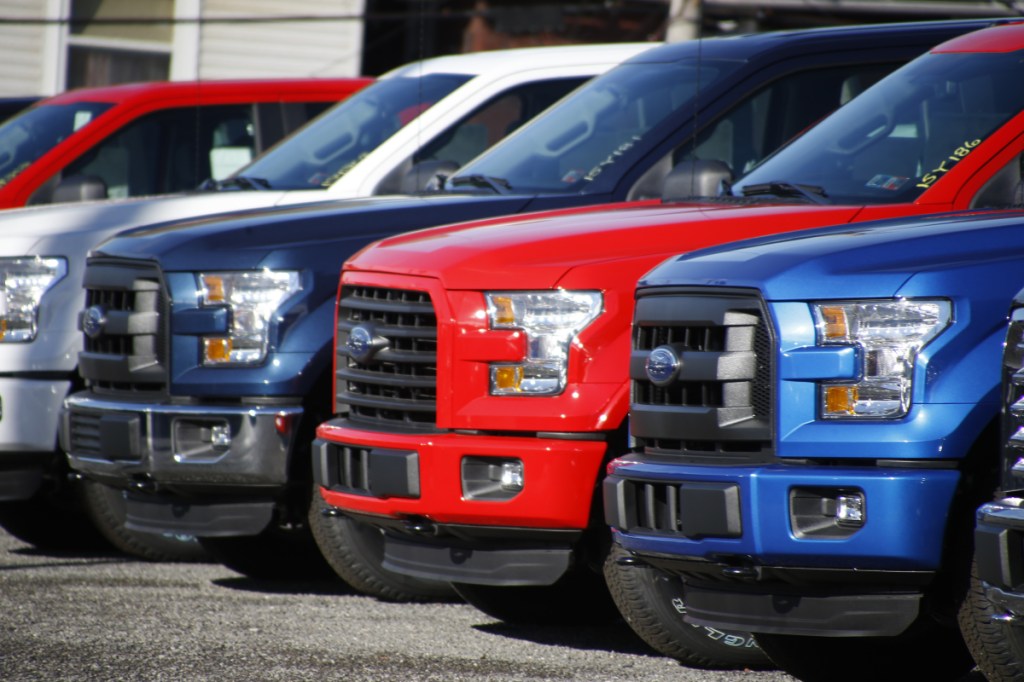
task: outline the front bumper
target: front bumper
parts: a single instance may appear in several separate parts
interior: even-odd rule
[[[129,499],[128,527],[151,532],[172,532],[211,535],[253,534],[268,521],[273,499],[288,483],[289,462],[295,442],[295,431],[302,414],[302,407],[278,405],[173,405],[158,403],[131,403],[98,399],[84,392],[67,397],[60,427],[61,444],[73,469],[89,477],[115,487],[158,493],[153,495],[137,495]],[[259,507],[242,514],[249,520],[241,521],[238,505]],[[226,494],[238,498],[224,501]]]
[[[775,633],[851,636],[899,634],[916,616],[923,588],[939,570],[947,517],[960,476],[957,470],[945,466],[827,467],[780,464],[745,467],[718,467],[675,465],[625,458],[613,462],[603,488],[606,518],[621,546],[651,564],[679,572],[688,583],[688,620],[705,625]],[[837,499],[859,496],[863,500],[862,523],[836,522]]]
[[[977,512],[975,531],[975,556],[978,577],[985,583],[987,596],[994,605],[1017,617],[1024,617],[1024,510],[1017,499],[999,500],[982,505]]]
[[[396,572],[446,581],[501,585],[551,584],[569,568],[574,544],[592,523],[591,513],[595,490],[606,451],[605,440],[546,437],[523,437],[445,433],[410,435],[362,431],[348,427],[342,419],[321,425],[313,449],[313,471],[327,505],[386,528],[385,565]],[[500,478],[503,464],[521,465],[522,487],[518,490],[502,489]]]
[[[71,386],[70,380],[54,379],[31,379],[4,377],[0,379],[0,501],[11,501],[31,498],[42,484],[44,473],[58,455],[56,445],[61,406]]]

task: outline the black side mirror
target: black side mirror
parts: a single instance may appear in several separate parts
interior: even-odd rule
[[[728,165],[720,160],[690,160],[681,162],[674,167],[665,178],[662,191],[662,200],[668,202],[703,197],[709,197],[718,196],[723,185],[728,187],[733,180],[732,173]]]
[[[108,198],[107,186],[103,180],[95,176],[85,175],[76,175],[63,179],[54,189],[52,197],[52,203],[64,203],[103,199]]]

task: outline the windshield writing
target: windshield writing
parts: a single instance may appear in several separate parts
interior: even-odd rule
[[[1024,90],[1018,86],[1024,75],[1024,65],[1015,54],[938,54],[925,55],[860,95],[817,126],[757,166],[733,186],[733,194],[743,195],[746,189],[773,183],[813,186],[832,203],[910,203],[940,180],[990,135],[1024,108]]]
[[[453,181],[462,176],[501,177],[517,191],[555,193],[595,191],[594,182],[608,175],[621,176],[630,166],[629,161],[646,149],[650,131],[663,124],[676,126],[685,116],[679,113],[693,108],[693,99],[698,90],[709,87],[736,67],[731,63],[707,60],[699,68],[696,62],[668,63],[627,63],[590,82],[571,94],[553,110],[540,116],[522,130],[463,168]],[[660,141],[661,135],[649,143]]]

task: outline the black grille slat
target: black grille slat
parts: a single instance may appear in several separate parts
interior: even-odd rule
[[[98,258],[89,260],[85,271],[86,307],[102,309],[104,318],[102,332],[96,336],[84,335],[84,349],[79,358],[80,373],[92,389],[100,393],[164,394],[167,388],[167,300],[160,271],[154,264],[129,260]]]
[[[336,355],[335,392],[337,404],[350,420],[375,427],[402,429],[433,429],[436,423],[437,335],[436,317],[429,294],[421,291],[365,286],[344,286],[339,300]],[[373,337],[374,350],[367,357],[350,351],[348,343],[351,334],[358,326]]]
[[[764,306],[757,292],[730,290],[655,288],[638,292],[630,367],[631,389],[631,431],[638,441],[637,451],[646,455],[690,461],[741,464],[773,459],[772,414],[772,336]],[[682,363],[670,380],[656,384],[647,376],[646,361],[652,350],[669,346]]]
[[[90,456],[99,456],[101,452],[100,433],[100,418],[96,415],[71,412],[69,416],[70,424],[69,432],[72,449],[76,454]]]

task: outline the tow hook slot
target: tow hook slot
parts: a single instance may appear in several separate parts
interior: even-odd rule
[[[436,536],[438,532],[436,525],[432,522],[426,519],[408,519],[403,522],[404,531],[415,535]]]

